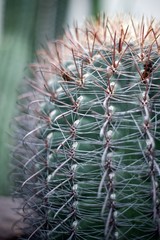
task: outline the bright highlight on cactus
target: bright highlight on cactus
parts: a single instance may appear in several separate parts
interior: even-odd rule
[[[28,112],[19,118],[19,128],[23,129],[19,145],[14,153],[16,161],[18,187],[21,183],[20,197],[24,197],[24,213],[26,221],[29,225],[29,239],[68,240],[90,240],[95,239],[100,240],[155,240],[160,238],[160,209],[159,205],[160,153],[160,61],[159,53],[160,47],[160,25],[152,20],[147,22],[143,19],[139,23],[131,18],[121,18],[109,19],[103,15],[95,22],[87,21],[85,26],[81,29],[76,26],[71,31],[67,29],[64,39],[48,44],[48,49],[39,52],[39,62],[31,65],[35,78],[29,81],[32,90],[29,94],[25,94],[24,102],[27,103]]]

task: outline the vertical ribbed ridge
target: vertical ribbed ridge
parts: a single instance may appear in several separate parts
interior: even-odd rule
[[[138,65],[138,61],[133,64],[130,62],[137,58],[137,51],[132,51],[130,56],[126,53],[123,60],[128,59],[128,63],[132,64],[130,71],[134,73],[129,75],[129,79],[127,79],[124,66],[124,73],[112,74],[108,80],[108,86],[106,90],[106,96],[103,103],[105,111],[105,120],[100,132],[101,137],[104,139],[104,151],[101,159],[103,170],[103,174],[99,189],[99,195],[104,187],[107,191],[102,210],[102,216],[106,213],[107,217],[105,227],[105,231],[106,239],[146,239],[155,239],[159,232],[158,188],[159,168],[159,161],[155,154],[156,145],[155,142],[155,117],[158,118],[153,113],[157,96],[153,94],[158,91],[158,85],[153,83],[153,79],[154,73],[144,79],[142,79]],[[150,63],[150,58],[147,63],[141,63],[145,71],[146,65]],[[158,106],[156,103],[156,109],[158,113]],[[158,61],[158,56],[154,58]],[[159,131],[157,126],[156,130]]]

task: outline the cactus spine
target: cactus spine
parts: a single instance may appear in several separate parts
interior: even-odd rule
[[[128,19],[116,18],[111,21],[103,15],[96,23],[86,22],[85,28],[79,29],[76,25],[73,31],[67,31],[63,39],[54,43],[48,43],[48,49],[39,52],[39,63],[31,64],[35,78],[29,82],[34,93],[29,103],[29,112],[25,116],[31,120],[30,130],[26,129],[22,139],[23,148],[18,147],[14,154],[20,163],[21,177],[23,181],[20,193],[26,201],[24,210],[28,223],[32,223],[33,229],[29,239],[36,239],[63,240],[90,240],[94,239],[101,240],[125,240],[160,239],[159,191],[160,161],[160,129],[159,125],[160,113],[160,79],[159,37],[160,27],[153,20],[146,24],[144,19],[139,23],[135,22],[132,18]],[[24,119],[20,123],[24,128]],[[33,209],[33,216],[29,210]]]

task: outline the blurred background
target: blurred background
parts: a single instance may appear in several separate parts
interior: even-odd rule
[[[10,184],[9,180],[10,170],[10,159],[8,146],[11,142],[13,115],[16,110],[16,99],[20,91],[20,86],[24,80],[24,76],[29,75],[28,64],[34,61],[36,57],[35,54],[37,49],[45,47],[46,42],[52,39],[60,38],[63,34],[63,30],[65,26],[70,25],[76,20],[81,25],[86,16],[95,15],[100,11],[101,1],[93,0],[25,0],[0,0],[0,196],[6,196],[10,195]]]
[[[80,26],[82,25],[85,18],[86,17],[95,15],[100,12],[104,12],[109,15],[114,15],[117,13],[131,13],[139,18],[143,15],[152,16],[159,19],[160,5],[159,0],[154,0],[150,1],[146,0],[136,0],[132,1],[126,0],[48,0],[0,0],[0,195],[10,195],[9,180],[9,151],[7,145],[11,143],[11,132],[10,127],[16,107],[16,98],[19,92],[19,84],[22,83],[24,76],[28,75],[27,65],[35,60],[35,51],[44,46],[47,40],[58,38],[63,35],[63,28],[68,25],[72,26],[73,22],[76,20]]]

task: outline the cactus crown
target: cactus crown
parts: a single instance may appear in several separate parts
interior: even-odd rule
[[[31,65],[34,75],[34,80],[29,80],[33,95],[26,95],[29,102],[28,106],[28,113],[20,119],[19,123],[23,129],[21,141],[23,147],[18,146],[14,154],[19,163],[19,169],[21,173],[22,184],[20,193],[26,201],[24,208],[27,221],[32,223],[33,229],[29,239],[59,239],[69,240],[114,239],[132,239],[159,239],[160,235],[159,191],[160,161],[160,143],[159,132],[160,107],[159,86],[160,82],[159,61],[159,42],[160,26],[152,20],[146,22],[143,17],[140,23],[131,18],[117,18],[110,20],[104,16],[99,18],[97,22],[87,21],[82,30],[76,26],[71,30],[67,30],[63,40],[48,43],[48,49],[39,51],[39,62]],[[33,216],[29,210],[33,208]]]

